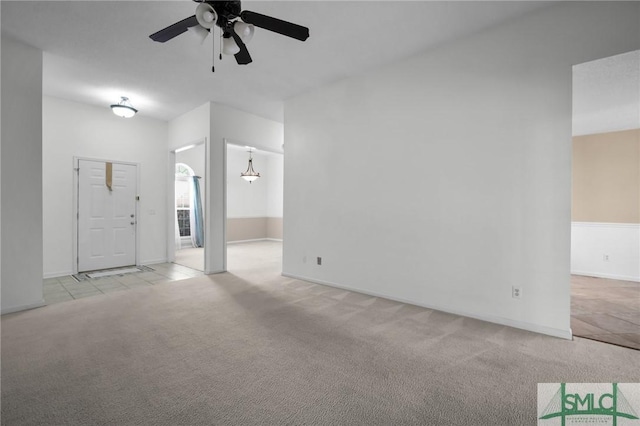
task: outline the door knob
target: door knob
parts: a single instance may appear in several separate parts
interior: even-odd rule
[[[132,225],[134,225],[136,223],[132,221],[132,222],[129,223]]]
[[[133,218],[134,216],[134,214],[131,214],[130,217]]]

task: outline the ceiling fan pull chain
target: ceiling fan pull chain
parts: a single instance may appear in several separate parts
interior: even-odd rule
[[[212,38],[212,72],[215,72],[215,28],[211,28]]]
[[[222,46],[223,32],[221,28],[220,32],[219,45],[219,60],[222,60]]]

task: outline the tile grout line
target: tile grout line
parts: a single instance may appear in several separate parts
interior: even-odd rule
[[[53,304],[71,300],[77,300],[84,297],[76,297],[66,285],[72,286],[80,284],[84,287],[88,285],[92,287],[86,290],[94,290],[96,294],[86,297],[91,297],[121,291],[130,290],[142,286],[154,286],[160,282],[175,282],[204,275],[204,272],[177,264],[171,263],[169,264],[160,264],[158,268],[153,268],[146,266],[141,266],[142,270],[133,273],[93,278],[86,277],[85,279],[79,280],[73,275],[68,276],[71,280],[67,279],[67,276],[46,279],[51,280],[47,284],[59,284],[65,292],[65,298],[69,297],[72,299],[64,300],[59,300],[55,302],[47,302],[47,296],[44,297],[46,304]],[[106,278],[113,279],[112,284],[118,284],[118,287],[113,287],[112,291],[105,291],[95,284]],[[158,278],[153,281],[140,277],[136,277],[135,274],[146,274],[154,274],[151,278]],[[117,279],[119,277],[132,277],[131,282],[121,281]],[[83,291],[78,294],[86,294],[93,291]],[[60,278],[66,278],[61,281]]]

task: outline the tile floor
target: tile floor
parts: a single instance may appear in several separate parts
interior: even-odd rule
[[[137,287],[153,285],[162,282],[175,281],[205,275],[202,271],[194,268],[203,266],[203,249],[181,250],[191,261],[188,266],[175,263],[168,263],[147,265],[142,268],[153,270],[98,278],[84,278],[79,281],[70,276],[44,279],[44,299],[47,304],[52,304],[124,290]],[[252,271],[258,273],[264,265],[274,265],[281,266],[282,258],[282,242],[270,241],[251,242],[230,244],[227,251],[227,265],[230,273]],[[187,259],[176,254],[176,262]]]
[[[70,276],[45,279],[43,289],[46,304],[52,304],[81,298],[94,296],[144,286],[148,286],[163,282],[182,280],[203,275],[203,271],[198,271],[188,267],[172,263],[165,263],[146,266],[152,270],[97,278],[89,278],[79,281]]]
[[[571,276],[571,327],[574,335],[640,350],[640,283],[583,276]]]

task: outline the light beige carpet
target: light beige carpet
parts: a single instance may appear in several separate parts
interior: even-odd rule
[[[328,425],[536,425],[536,387],[538,382],[639,382],[640,360],[637,351],[579,338],[571,342],[279,276],[276,262],[267,262],[261,266],[213,276],[207,276],[58,304],[2,317],[2,424],[11,425]]]
[[[186,266],[195,270],[204,271],[204,248],[183,248],[185,249],[176,250],[174,263],[181,265]]]

